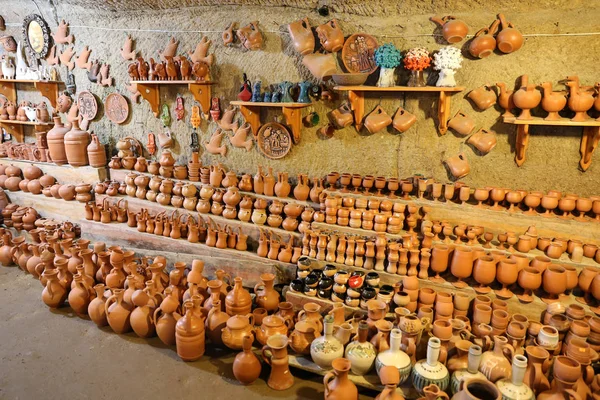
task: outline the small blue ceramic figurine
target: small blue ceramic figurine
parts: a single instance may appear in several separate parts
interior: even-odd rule
[[[280,101],[281,95],[279,91],[275,86],[272,95],[271,102],[275,103],[279,103]]]
[[[263,103],[264,102],[272,102],[272,95],[270,91],[266,90],[264,93]]]
[[[261,102],[261,81],[256,81],[253,86],[252,96],[251,101],[254,102]]]
[[[312,83],[308,81],[303,81],[298,84],[300,88],[300,91],[297,102],[302,103],[309,103],[311,102],[309,98],[309,90],[312,86]]]
[[[280,91],[282,96],[280,101],[283,103],[290,103],[294,102],[294,101],[291,95],[291,89],[293,85],[290,81],[284,81],[279,84],[279,89]]]

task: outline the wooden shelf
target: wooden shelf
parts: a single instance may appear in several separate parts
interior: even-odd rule
[[[36,132],[43,132],[48,131],[49,127],[53,126],[53,123],[41,123],[33,121],[2,120],[0,120],[0,126],[4,128],[17,142],[24,142],[24,126],[33,126]]]
[[[253,133],[256,136],[261,125],[260,116],[260,107],[281,108],[287,125],[290,127],[292,134],[293,143],[298,143],[300,139],[300,132],[302,127],[301,122],[301,109],[311,106],[313,103],[300,103],[296,102],[292,103],[273,103],[257,102],[231,101],[230,104],[240,107],[240,111],[247,122],[251,125]]]
[[[403,230],[398,234],[392,234],[385,232],[377,232],[373,230],[367,230],[360,228],[353,228],[349,226],[342,226],[334,224],[329,224],[322,222],[312,222],[311,225],[312,229],[324,232],[337,232],[343,234],[347,236],[364,237],[368,237],[375,238],[378,233],[384,234],[388,240],[393,240],[400,241],[404,235],[411,235],[408,231]]]
[[[99,181],[104,181],[107,177],[108,172],[106,167],[96,168],[89,166],[74,167],[68,164],[60,165],[50,163],[22,160],[15,160],[7,158],[0,158],[0,165],[14,165],[22,169],[23,169],[32,164],[38,166],[44,173],[52,176],[60,183],[76,184],[83,183],[87,183],[93,185]]]
[[[57,81],[29,80],[13,79],[0,79],[0,94],[4,95],[9,100],[16,103],[17,101],[16,88],[16,84],[32,84],[39,91],[41,95],[47,98],[54,109],[56,108],[58,96],[58,85],[63,82]]]
[[[130,84],[135,85],[143,98],[148,101],[155,116],[159,117],[160,93],[159,87],[166,85],[186,85],[195,98],[201,105],[203,112],[208,113],[210,108],[211,92],[211,85],[216,83],[212,81],[179,80],[145,81],[139,80],[137,81],[130,81]]]
[[[162,255],[173,261],[182,261],[190,265],[193,259],[200,259],[205,261],[205,274],[213,276],[216,269],[224,269],[230,273],[232,277],[238,276],[242,277],[245,286],[252,286],[260,282],[260,274],[268,272],[276,275],[276,283],[290,282],[295,273],[295,265],[260,257],[254,253],[247,251],[240,251],[233,249],[220,249],[200,243],[191,243],[184,239],[175,239],[139,232],[134,228],[130,228],[125,224],[115,223],[105,224],[83,219],[80,223],[82,230],[82,237],[94,241],[99,241],[119,246],[136,251],[136,253],[151,256]]]
[[[387,87],[365,86],[335,86],[333,90],[343,91],[347,91],[349,100],[354,114],[355,126],[358,132],[362,128],[364,113],[364,98],[365,92],[386,92],[390,93],[401,92],[428,92],[439,93],[438,114],[438,119],[439,123],[438,127],[440,134],[444,135],[448,131],[447,122],[449,118],[451,103],[448,93],[454,93],[463,91],[465,87],[436,87],[432,86],[418,87],[401,86]]]
[[[532,117],[532,119],[520,120],[514,117],[505,117],[503,121],[504,123],[517,125],[516,150],[515,161],[518,166],[522,166],[525,160],[529,142],[530,126],[556,126],[583,127],[583,133],[580,145],[580,151],[581,157],[579,164],[582,170],[586,171],[591,164],[593,154],[600,140],[600,120],[589,119],[584,121],[573,121],[569,119],[562,119],[554,121],[548,121],[540,117]]]

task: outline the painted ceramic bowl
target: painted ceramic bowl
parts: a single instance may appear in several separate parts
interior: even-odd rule
[[[332,78],[335,84],[343,86],[363,85],[367,79],[369,75],[368,73],[339,73],[337,74],[332,74]]]

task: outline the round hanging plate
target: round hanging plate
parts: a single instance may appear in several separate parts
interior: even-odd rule
[[[129,105],[125,97],[118,93],[112,93],[107,96],[105,101],[104,108],[106,116],[113,122],[117,124],[121,124],[126,121],[129,115]]]
[[[267,158],[274,159],[280,159],[286,156],[290,151],[292,144],[292,139],[290,133],[286,127],[281,124],[274,122],[270,122],[263,125],[259,130],[257,137],[257,144],[259,149]]]
[[[98,107],[97,102],[95,96],[91,92],[87,91],[83,91],[78,94],[77,98],[77,102],[79,109],[79,113],[82,118],[91,121],[96,117],[98,111]]]
[[[347,71],[355,73],[373,73],[377,68],[374,57],[374,52],[378,45],[377,40],[371,35],[364,33],[358,33],[350,36],[346,41],[342,50],[342,59]]]
[[[50,30],[45,20],[40,15],[32,14],[25,17],[23,24],[22,30],[25,46],[33,57],[39,60],[46,57],[49,51],[51,34],[50,36]]]

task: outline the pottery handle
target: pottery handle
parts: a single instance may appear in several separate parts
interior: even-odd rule
[[[334,371],[330,371],[328,372],[327,372],[323,379],[323,381],[325,392],[325,398],[329,398],[330,397],[330,393],[331,391],[329,387],[329,382],[337,376],[336,372]]]
[[[478,37],[480,36],[488,33],[488,28],[483,28],[476,32],[476,35],[475,33],[474,37]]]
[[[440,362],[443,364],[445,364],[447,360],[448,351],[446,347],[441,345],[438,360]]]
[[[305,315],[305,310],[300,310],[298,313],[297,317],[297,321],[301,321]]]
[[[272,349],[267,345],[264,345],[261,351],[263,360],[268,364],[271,365]],[[268,357],[266,353],[267,351],[271,353],[270,357],[269,355]]]
[[[431,21],[438,24],[438,25],[443,26],[444,24],[444,19],[437,16],[432,16],[434,17],[430,17],[430,21]]]
[[[505,344],[502,350],[503,354],[508,358],[508,360],[512,362],[513,357],[514,359],[515,350],[513,346],[509,344]],[[507,352],[507,350],[510,355],[510,359],[505,353]]]
[[[581,396],[574,390],[572,389],[564,389],[564,394],[565,392],[568,396],[570,400],[582,400]]]
[[[504,14],[500,13],[497,16],[501,24],[502,28],[503,29],[504,29],[508,28],[508,24],[505,18]]]
[[[257,283],[254,288],[254,293],[257,294],[258,294],[259,290],[261,291],[264,290],[265,286],[264,283],[260,282],[262,283]]]
[[[154,312],[152,316],[152,322],[155,327],[158,320],[158,317],[159,319],[158,313],[162,311],[163,310],[159,307],[157,307]]]
[[[293,326],[293,322],[291,318],[284,318],[284,323],[289,331],[292,327]]]
[[[533,369],[532,369],[530,374],[533,374],[533,380],[531,376],[530,377],[530,386],[533,387],[538,387],[541,381],[543,373],[542,370],[542,365],[535,363],[533,363]]]
[[[489,33],[490,35],[494,35],[496,33],[499,26],[500,22],[499,20],[495,20],[492,24],[489,29]]]
[[[441,391],[440,392],[436,394],[436,400],[442,399],[443,400],[450,400],[449,396],[445,392]]]
[[[105,305],[105,313],[108,318],[109,314],[109,307],[113,301],[113,300],[116,301],[117,299],[116,295],[114,294],[113,294],[106,300]]]
[[[255,319],[253,314],[247,314],[246,316],[249,320],[249,322],[250,326],[254,326]]]
[[[585,372],[582,374],[584,379],[583,380],[590,386],[593,381],[595,374],[593,367],[591,365],[587,365],[585,368]]]

